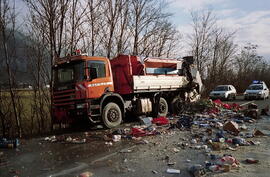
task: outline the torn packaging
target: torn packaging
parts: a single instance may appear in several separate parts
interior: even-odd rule
[[[238,135],[240,131],[239,132],[239,127],[237,123],[232,121],[229,121],[225,123],[223,127],[223,130],[231,132],[237,135]]]

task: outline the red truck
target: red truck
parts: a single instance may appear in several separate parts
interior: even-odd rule
[[[138,115],[166,116],[168,112],[176,114],[183,101],[192,101],[198,99],[202,86],[199,73],[194,66],[192,57],[187,57],[183,59],[166,59],[125,55],[120,55],[110,60],[104,57],[98,57],[88,56],[80,54],[57,59],[53,69],[54,75],[53,100],[53,124],[71,124],[75,121],[79,121],[86,118],[94,123],[101,122],[108,128],[112,128],[118,126],[123,120],[127,112],[132,112]]]

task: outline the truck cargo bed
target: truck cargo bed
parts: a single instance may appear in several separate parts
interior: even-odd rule
[[[133,88],[134,92],[140,92],[146,90],[175,90],[183,87],[187,85],[188,83],[187,78],[183,76],[179,76],[173,75],[175,76],[161,75],[156,75],[158,76],[152,75],[153,76],[147,75],[149,76],[133,76]]]

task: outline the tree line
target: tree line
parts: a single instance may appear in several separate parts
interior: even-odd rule
[[[269,62],[257,54],[257,45],[249,44],[242,48],[233,41],[237,31],[230,31],[222,27],[217,21],[212,11],[191,12],[192,31],[186,39],[171,21],[172,14],[168,13],[167,2],[162,0],[112,0],[108,1],[100,0],[23,0],[29,13],[25,16],[22,26],[18,19],[18,14],[15,9],[16,4],[11,3],[7,0],[0,0],[0,51],[4,54],[0,56],[0,62],[1,68],[8,76],[7,84],[8,90],[0,92],[0,111],[1,131],[3,136],[18,136],[40,134],[51,130],[51,92],[44,86],[50,83],[50,90],[53,85],[52,79],[53,73],[51,69],[56,58],[73,53],[76,49],[80,49],[92,56],[104,56],[112,58],[120,53],[148,56],[172,58],[179,58],[183,56],[182,49],[183,45],[189,50],[188,55],[193,55],[197,66],[203,78],[206,94],[214,87],[219,84],[234,84],[241,93],[253,79],[264,80],[270,85],[269,75],[270,69]],[[16,31],[24,33],[24,55],[27,65],[27,71],[31,76],[33,89],[30,93],[17,91],[18,84],[14,62],[21,59],[16,52]]]

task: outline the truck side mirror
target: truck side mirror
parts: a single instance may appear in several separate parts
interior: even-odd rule
[[[95,68],[90,68],[90,81],[92,81],[92,80],[97,78],[98,74],[97,76],[97,69]]]

